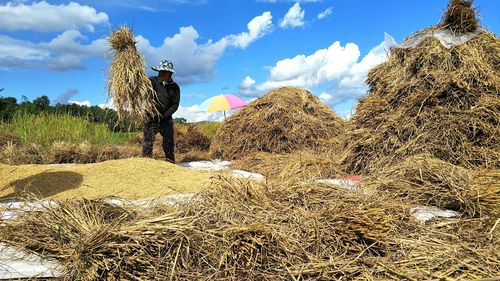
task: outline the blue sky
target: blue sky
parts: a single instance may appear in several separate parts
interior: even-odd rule
[[[168,0],[146,1],[142,0],[40,1],[0,1],[0,88],[4,88],[2,96],[26,97],[30,100],[46,94],[52,102],[76,102],[94,105],[107,104],[106,81],[106,69],[110,60],[106,37],[112,29],[122,25],[133,27],[140,52],[145,56],[148,66],[148,74],[154,75],[149,66],[158,64],[161,59],[168,59],[174,62],[176,73],[174,77],[181,87],[181,106],[175,117],[185,117],[191,122],[221,117],[196,111],[197,105],[210,96],[225,93],[238,95],[249,101],[264,94],[275,87],[287,85],[307,88],[332,107],[341,116],[349,115],[356,101],[367,92],[363,80],[368,70],[385,59],[384,31],[400,42],[409,35],[439,22],[448,0],[383,0],[378,1],[358,0],[311,0],[305,1],[267,0]],[[498,36],[500,29],[500,0],[476,0],[482,25]]]

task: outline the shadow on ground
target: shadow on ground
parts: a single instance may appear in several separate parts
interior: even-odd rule
[[[20,197],[25,198],[31,196],[41,199],[46,198],[67,190],[78,188],[83,181],[83,175],[69,171],[58,171],[56,172],[44,172],[22,179],[14,181],[7,185],[4,190],[10,188],[12,192],[3,195],[0,199],[16,198]]]

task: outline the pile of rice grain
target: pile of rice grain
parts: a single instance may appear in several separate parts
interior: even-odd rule
[[[164,196],[170,194],[199,192],[210,184],[210,173],[192,170],[166,162],[145,158],[130,158],[119,160],[112,160],[94,164],[76,165],[31,165],[13,166],[0,164],[0,198],[11,198],[31,194],[40,198],[64,199],[71,198],[101,198],[114,196],[128,199],[149,198]]]

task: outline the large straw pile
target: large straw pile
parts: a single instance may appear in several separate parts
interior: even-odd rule
[[[112,100],[117,110],[119,119],[123,119],[126,114],[130,113],[133,118],[137,121],[141,121],[149,116],[157,114],[154,98],[155,93],[149,80],[145,72],[145,62],[141,54],[137,51],[132,31],[128,27],[122,26],[111,34],[108,39],[110,45],[113,50],[114,57],[109,68],[108,79],[108,95]]]
[[[343,130],[344,124],[343,120],[335,116],[334,112],[311,93],[304,89],[288,87],[282,87],[274,90],[254,101],[229,118],[225,121],[212,140],[210,149],[213,156],[217,158],[230,159],[239,158],[251,152],[260,152],[288,153],[303,148],[313,148],[317,146],[319,141],[338,136]]]
[[[47,205],[43,209],[24,213],[13,219],[1,221],[0,242],[23,249],[27,249],[58,260],[64,267],[65,280],[389,280],[456,280],[463,280],[493,277],[500,271],[499,228],[477,220],[465,220],[437,221],[427,226],[414,223],[410,217],[408,206],[382,192],[368,194],[361,192],[293,181],[278,183],[256,183],[221,179],[194,201],[179,205],[174,210],[160,206],[153,209],[113,206],[101,200],[89,201],[68,201]]]
[[[414,47],[406,48],[391,48],[389,60],[375,67],[369,72],[367,80],[370,89],[368,96],[360,100],[352,120],[353,127],[347,146],[348,152],[343,162],[349,172],[370,173],[386,165],[397,163],[409,156],[426,153],[444,161],[465,167],[485,166],[490,167],[500,167],[500,55],[500,40],[493,34],[485,30],[480,30],[477,35],[468,41],[448,49],[435,38],[430,36]],[[475,12],[471,7],[471,1],[452,0],[441,24],[425,30],[407,39],[407,41],[431,31],[441,29],[448,30],[458,35],[477,30],[478,22],[474,16]]]

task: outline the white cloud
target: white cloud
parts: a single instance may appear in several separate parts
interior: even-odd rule
[[[179,106],[178,110],[173,114],[173,118],[182,118],[186,119],[189,123],[205,121],[221,121],[223,118],[223,113],[221,112],[212,112],[214,113],[206,112],[202,112],[198,111],[198,109],[199,105],[195,104],[195,105],[188,107]],[[229,116],[227,112],[226,114],[228,116]]]
[[[77,104],[77,105],[90,107],[91,105],[90,101],[86,100],[87,101],[68,101],[69,104]]]
[[[258,16],[253,19],[247,24],[248,32],[243,32],[237,35],[231,35],[224,37],[229,43],[231,45],[244,49],[251,43],[257,39],[265,35],[270,29],[272,25],[272,14],[269,12],[264,12],[262,15]]]
[[[319,95],[319,97],[323,102],[327,103],[332,99],[332,95],[327,93],[328,92],[323,92],[323,93]]]
[[[179,33],[165,38],[162,45],[158,47],[152,46],[148,40],[140,35],[136,37],[138,49],[146,58],[150,65],[155,65],[165,58],[174,59],[176,70],[176,80],[181,83],[186,84],[209,81],[215,74],[215,64],[229,46],[243,49],[247,47],[253,42],[268,33],[272,26],[272,16],[270,12],[265,12],[250,21],[247,26],[248,30],[237,34],[228,35],[215,42],[210,40],[203,44],[198,44],[199,35],[195,28],[191,26],[179,28]],[[84,69],[83,61],[92,57],[104,58],[108,48],[106,39],[98,39],[91,42],[78,30],[72,29],[63,32],[49,42],[36,43],[28,41],[15,39],[4,35],[0,35],[0,69],[25,68],[47,68],[60,71],[71,69]]]
[[[108,109],[112,109],[116,110],[116,107],[112,98],[110,99],[105,103],[98,104],[98,108],[99,107],[103,109],[107,108]]]
[[[186,27],[181,27],[178,33],[171,37],[166,37],[160,47],[153,47],[148,40],[140,35],[135,38],[138,43],[138,48],[145,56],[148,62],[152,65],[158,64],[162,59],[169,58],[173,59],[176,72],[174,79],[181,83],[186,84],[208,81],[215,75],[215,64],[219,58],[223,55],[226,49],[231,46],[244,49],[251,43],[269,32],[272,25],[272,16],[270,12],[264,12],[263,14],[252,19],[247,26],[249,31],[234,35],[228,35],[215,42],[209,39],[205,44],[198,44],[197,41],[200,37],[196,29],[192,26]]]
[[[10,57],[17,58],[25,60],[40,60],[49,56],[51,52],[38,48],[36,44],[26,41],[15,39],[4,35],[0,35],[0,58],[5,57]]]
[[[240,84],[239,87],[242,90],[248,89],[249,88],[253,86],[253,85],[257,82],[250,77],[251,76],[246,76]]]
[[[360,60],[360,52],[358,46],[353,43],[347,43],[344,47],[337,41],[325,49],[321,49],[309,55],[298,55],[292,58],[288,58],[278,61],[274,66],[270,67],[268,79],[262,83],[253,85],[249,88],[244,89],[240,89],[240,94],[247,96],[259,96],[275,88],[285,86],[290,86],[306,88],[311,88],[319,86],[325,86],[329,87],[329,91],[321,93],[320,98],[325,102],[333,105],[361,97],[366,93],[367,87],[364,81],[369,69],[387,59],[387,55],[385,49],[385,43],[382,43],[370,50],[369,53]]]
[[[358,63],[354,64],[347,75],[343,77],[332,91],[335,93],[335,98],[337,102],[341,102],[351,98],[358,98],[364,95],[368,91],[365,81],[368,71],[373,67],[387,60],[388,56],[387,57],[385,42],[382,43],[370,50],[368,54]]]
[[[333,8],[331,7],[328,8],[319,14],[318,14],[317,18],[319,19],[323,19],[331,15],[332,13]]]
[[[304,55],[298,55],[293,58],[280,60],[270,70],[270,75],[267,81],[256,86],[256,89],[260,91],[267,91],[282,86],[313,87],[332,80],[338,79],[350,71],[350,69],[356,62],[359,57],[360,53],[358,46],[352,43],[348,43],[344,47],[337,41],[326,49],[321,49],[308,56]]]
[[[304,19],[305,13],[305,12],[301,7],[299,2],[297,2],[289,9],[287,13],[281,21],[280,23],[280,27],[283,28],[289,28],[300,27],[304,25],[305,23]]]
[[[94,8],[73,2],[67,4],[53,5],[44,1],[29,4],[9,2],[4,5],[0,5],[0,29],[11,31],[22,30],[29,30],[46,32],[53,31],[63,31],[69,29],[75,29],[84,28],[90,31],[94,31],[94,25],[107,23],[109,19],[106,13],[101,12],[97,12]]]
[[[49,42],[34,43],[29,41],[19,40],[6,36],[0,35],[0,69],[21,68],[48,68],[54,70],[62,71],[70,69],[84,69],[83,61],[90,57],[99,57],[104,58],[107,49],[107,44],[105,39],[98,39],[93,41],[88,44],[81,44],[86,39],[78,30],[69,30],[60,34]]]

